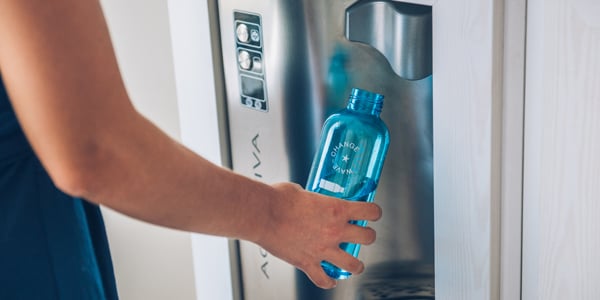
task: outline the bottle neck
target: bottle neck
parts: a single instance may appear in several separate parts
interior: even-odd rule
[[[353,89],[349,98],[348,102],[347,109],[356,112],[366,114],[374,116],[379,117],[383,106],[383,95],[378,94],[358,89]]]

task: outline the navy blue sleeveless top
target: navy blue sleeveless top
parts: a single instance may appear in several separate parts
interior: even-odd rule
[[[98,206],[83,200],[74,198],[61,192],[56,188],[31,149],[21,129],[10,104],[0,75],[0,299],[117,299],[115,280],[103,220]]]

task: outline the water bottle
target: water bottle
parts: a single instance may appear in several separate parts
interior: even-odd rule
[[[356,88],[352,89],[346,109],[332,115],[325,121],[322,131],[321,141],[313,162],[306,187],[310,191],[351,201],[361,201],[372,202],[374,198],[389,143],[389,133],[386,126],[379,116],[383,105],[383,95],[378,94]],[[351,276],[351,273],[323,260],[321,265],[326,273],[334,279],[345,279]],[[342,243],[340,248],[357,258],[360,248],[360,244]],[[350,222],[365,227],[368,221],[354,220]]]

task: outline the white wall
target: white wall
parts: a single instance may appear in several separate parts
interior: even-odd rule
[[[182,142],[189,148],[216,164],[221,164],[221,158],[215,85],[212,60],[207,1],[187,0],[168,0],[174,59],[176,84],[178,96]],[[197,299],[208,299],[229,300],[233,298],[229,256],[227,239],[220,237],[194,234],[192,238]]]
[[[173,67],[168,13],[166,0],[101,0],[109,27],[122,74],[131,99],[138,110],[173,138],[179,140],[179,125]],[[103,209],[120,297],[125,300],[136,299],[195,299],[195,294],[190,234],[163,228],[138,221],[107,209]]]

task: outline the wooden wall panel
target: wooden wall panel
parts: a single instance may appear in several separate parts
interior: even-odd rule
[[[441,1],[433,3],[433,69],[434,161],[436,299],[499,299],[500,260],[499,256],[500,226],[500,183],[501,111],[501,107],[502,57],[501,19],[502,1],[459,0]]]
[[[523,230],[523,300],[536,299],[599,299],[597,287],[600,273],[600,129],[600,2],[592,0],[529,0],[528,5],[526,97],[525,120],[525,144]]]

